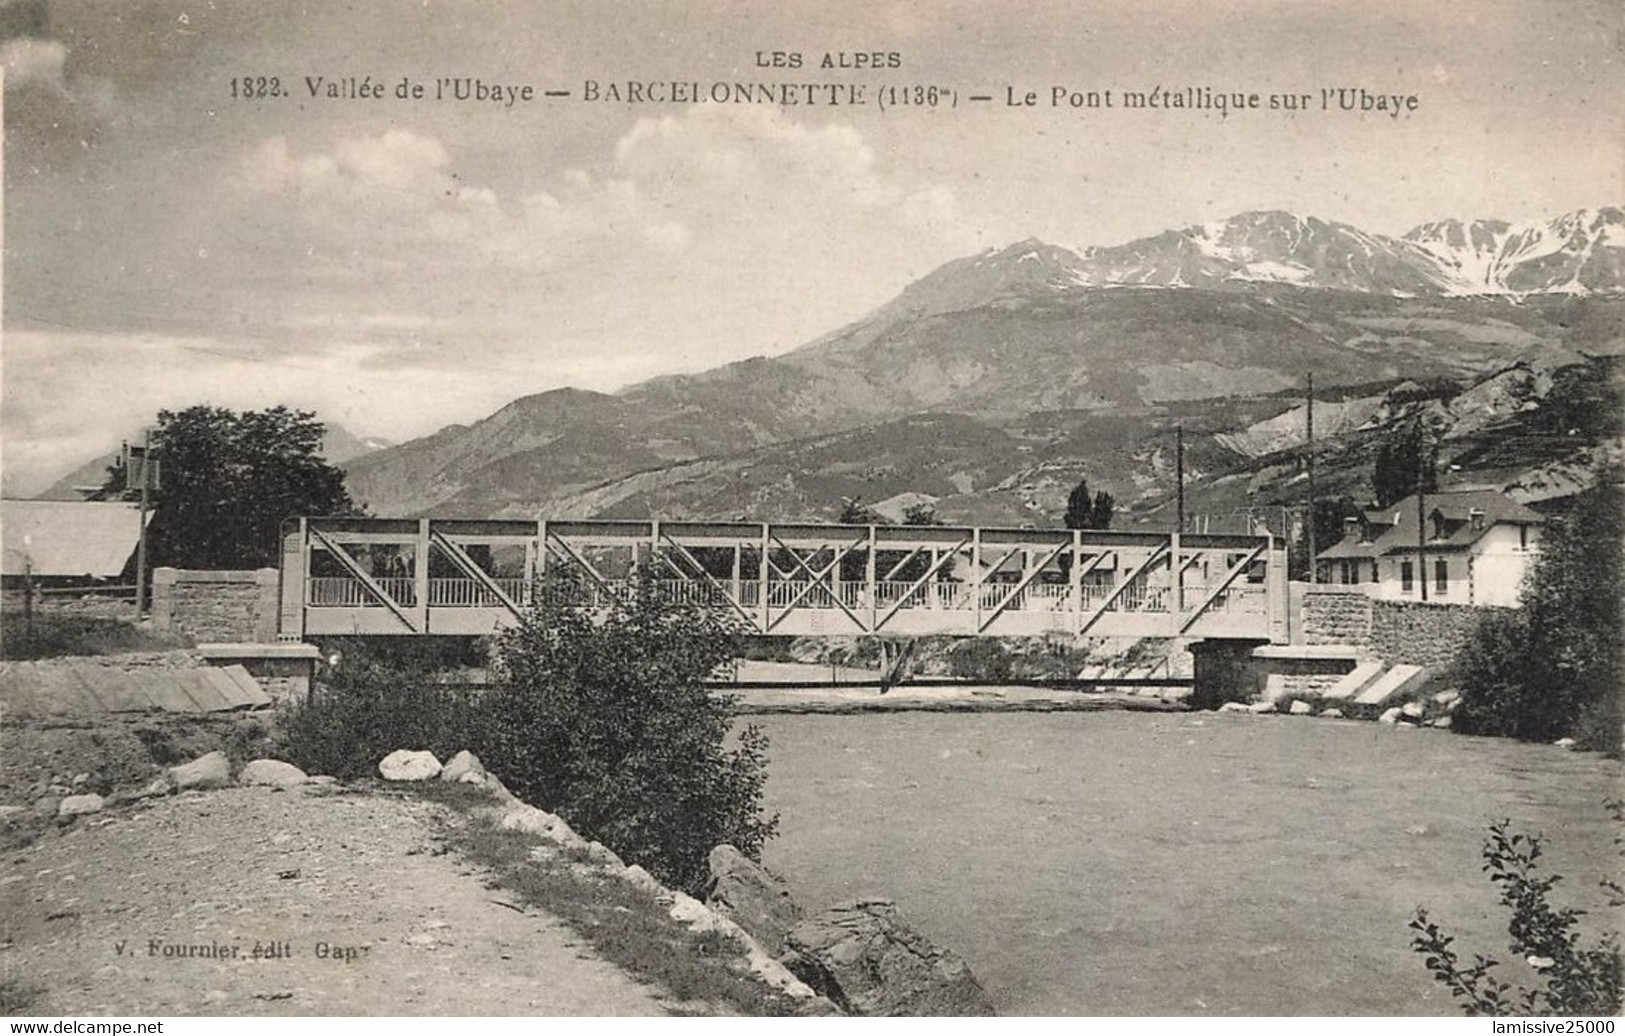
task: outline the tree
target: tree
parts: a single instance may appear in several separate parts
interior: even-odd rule
[[[746,726],[729,745],[735,699],[710,692],[704,681],[737,656],[743,639],[735,620],[720,610],[668,601],[646,572],[625,597],[611,599],[605,607],[583,607],[578,585],[555,571],[519,624],[501,634],[495,644],[496,685],[485,707],[492,723],[478,754],[524,801],[559,814],[583,835],[602,842],[667,883],[701,895],[708,876],[707,856],[714,845],[729,843],[756,859],[778,820],[761,814],[768,741],[757,727]]]
[[[1524,586],[1520,609],[1488,611],[1456,661],[1464,696],[1452,723],[1460,731],[1544,741],[1573,736],[1585,747],[1618,755],[1621,749],[1622,689],[1625,685],[1625,650],[1618,635],[1625,618],[1621,587],[1625,574],[1625,521],[1621,509],[1625,494],[1607,478],[1577,497],[1569,514],[1549,522],[1534,566]]]
[[[1344,538],[1347,518],[1362,518],[1362,512],[1350,496],[1316,499],[1310,510],[1310,519],[1313,523],[1317,555]],[[1289,579],[1302,580],[1308,578],[1309,556],[1308,524],[1299,528],[1289,556]]]
[[[320,455],[324,427],[312,413],[279,406],[262,411],[239,412],[208,406],[196,406],[180,411],[160,411],[152,447],[161,460],[151,537],[153,562],[195,568],[251,568],[277,563],[279,530],[284,520],[297,515],[351,515],[358,510],[345,488],[343,474]]]
[[[1107,491],[1100,491],[1091,496],[1087,480],[1083,478],[1069,494],[1067,508],[1063,521],[1066,529],[1083,530],[1108,530],[1115,512],[1115,500]]]
[[[917,503],[905,506],[902,513],[903,525],[908,526],[939,526],[944,523],[938,518],[934,505],[923,503]]]
[[[1436,492],[1435,451],[1428,446],[1423,426],[1418,421],[1378,444],[1373,467],[1373,484],[1378,508],[1386,508],[1418,491]]]

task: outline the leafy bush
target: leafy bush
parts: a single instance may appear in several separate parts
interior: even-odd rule
[[[537,604],[496,642],[495,684],[485,705],[492,722],[478,750],[486,763],[526,802],[559,814],[585,836],[599,840],[671,885],[700,892],[708,878],[707,855],[716,844],[729,843],[756,858],[778,820],[761,815],[768,739],[750,725],[730,740],[734,698],[710,693],[704,681],[736,656],[740,646],[738,627],[723,612],[664,600],[652,579],[639,580],[628,595],[594,610],[582,606],[572,584],[555,576],[537,595]]]
[[[1014,663],[1009,649],[1000,641],[990,638],[967,638],[954,645],[948,655],[950,674],[956,678],[991,683],[999,683],[1009,680],[1013,674]]]
[[[1437,981],[1451,989],[1467,1015],[1539,1014],[1612,1016],[1621,1012],[1622,970],[1618,934],[1608,933],[1595,948],[1582,949],[1576,929],[1583,910],[1552,907],[1548,898],[1562,876],[1537,876],[1537,862],[1542,854],[1542,838],[1510,832],[1510,820],[1492,825],[1483,852],[1485,870],[1500,888],[1500,903],[1513,911],[1509,926],[1511,953],[1526,960],[1540,975],[1544,984],[1535,988],[1516,987],[1493,976],[1500,962],[1478,953],[1472,965],[1464,967],[1452,947],[1453,941],[1419,908],[1409,926],[1416,934],[1411,943]],[[1604,880],[1616,906],[1621,905],[1618,885]],[[1616,821],[1622,820],[1621,803],[1608,804]]]
[[[326,645],[341,661],[321,674],[319,685],[309,699],[289,705],[277,720],[277,750],[281,757],[309,772],[344,777],[375,776],[379,760],[399,748],[431,750],[442,760],[464,747],[481,744],[488,722],[478,689],[438,682],[446,660],[433,647],[396,638],[384,644],[359,639]]]
[[[1618,756],[1621,750],[1622,690],[1625,686],[1625,646],[1618,634],[1625,621],[1622,592],[1625,587],[1625,528],[1620,488],[1606,481],[1578,497],[1572,512],[1550,523],[1517,610],[1489,611],[1457,660],[1457,670],[1463,685],[1463,699],[1452,725],[1460,731],[1542,741],[1572,736],[1584,747]]]

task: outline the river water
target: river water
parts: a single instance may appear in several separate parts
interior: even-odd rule
[[[1104,712],[755,717],[772,738],[768,806],[781,815],[781,835],[768,845],[764,862],[786,876],[809,912],[857,895],[885,894],[927,935],[964,956],[1004,1014],[1022,1015],[1457,1015],[1459,1010],[1411,949],[1407,923],[1419,905],[1456,938],[1458,951],[1506,958],[1505,915],[1479,865],[1487,824],[1502,817],[1549,836],[1547,861],[1565,877],[1557,901],[1590,909],[1590,931],[1621,926],[1596,883],[1622,871],[1604,801],[1623,795],[1621,765],[1586,753],[1365,722],[1232,714]],[[1530,979],[1520,964],[1504,978]]]

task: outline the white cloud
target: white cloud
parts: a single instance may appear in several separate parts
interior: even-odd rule
[[[156,410],[206,402],[240,409],[282,403],[310,408],[361,433],[401,439],[482,416],[520,394],[568,383],[603,390],[682,367],[695,369],[803,343],[881,302],[928,265],[965,248],[951,191],[889,176],[860,132],[840,125],[804,126],[773,110],[699,111],[680,118],[643,119],[624,135],[604,169],[557,172],[512,195],[455,174],[458,157],[436,139],[403,128],[311,148],[281,136],[257,143],[240,161],[223,206],[175,231],[177,254],[209,256],[186,269],[190,326],[216,327],[190,336],[6,329],[3,418],[7,487],[39,487],[152,419]],[[163,295],[147,298],[148,313],[161,309]]]
[[[0,64],[4,69],[7,86],[13,88],[26,84],[41,84],[65,90],[63,73],[67,52],[66,47],[58,41],[25,37],[11,40],[0,46]]]

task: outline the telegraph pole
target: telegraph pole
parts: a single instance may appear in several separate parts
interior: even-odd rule
[[[1417,543],[1418,573],[1420,592],[1420,600],[1424,602],[1428,601],[1428,581],[1425,556],[1425,543],[1427,538],[1425,516],[1425,497],[1427,478],[1427,456],[1426,433],[1419,419],[1417,436],[1418,446],[1416,495],[1418,526]]]
[[[141,478],[139,501],[139,527],[136,570],[136,621],[140,621],[146,615],[146,581],[148,545],[147,520],[150,504],[151,435],[149,428],[144,435],[142,451]]]
[[[1184,449],[1183,428],[1182,424],[1176,426],[1176,510],[1177,518],[1176,531],[1184,532],[1186,519],[1185,504],[1184,479]]]
[[[1314,398],[1313,375],[1310,371],[1307,376],[1307,399],[1306,422],[1308,456],[1307,460],[1308,480],[1308,502],[1306,523],[1308,558],[1308,582],[1312,585],[1317,583],[1316,561],[1317,553],[1315,522],[1315,499],[1316,495],[1315,478]]]

